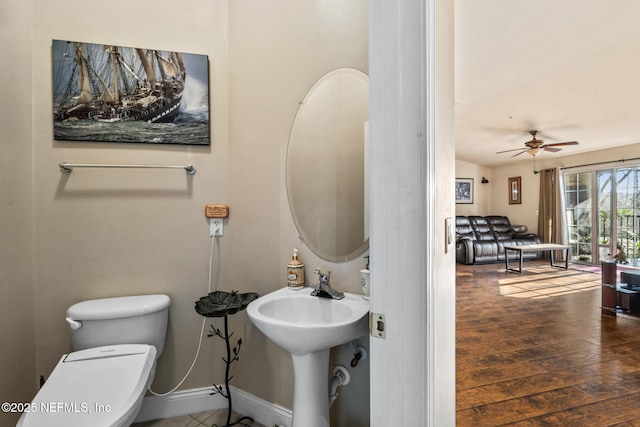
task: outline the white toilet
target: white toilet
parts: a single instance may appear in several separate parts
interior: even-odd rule
[[[56,427],[114,427],[129,426],[135,419],[142,405],[142,400],[154,377],[157,358],[162,354],[166,335],[170,298],[166,295],[143,295],[90,300],[75,304],[67,310],[67,320],[70,325],[74,352],[63,355],[46,382],[19,420],[17,427],[45,426]]]

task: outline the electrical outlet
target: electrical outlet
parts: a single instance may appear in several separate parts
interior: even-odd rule
[[[223,219],[221,218],[210,218],[209,222],[210,224],[210,236],[215,237],[223,236]]]

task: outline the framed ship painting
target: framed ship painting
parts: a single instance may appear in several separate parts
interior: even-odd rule
[[[208,69],[208,57],[204,55],[68,41],[52,40],[53,131],[55,140],[104,142],[200,145],[210,145],[210,127]]]

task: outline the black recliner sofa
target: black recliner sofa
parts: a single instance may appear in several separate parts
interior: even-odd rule
[[[540,237],[533,233],[527,233],[527,227],[522,225],[512,226],[508,217],[504,216],[456,216],[456,262],[464,264],[476,264],[500,262],[505,260],[504,245],[528,245],[541,243]],[[539,252],[526,252],[522,254],[524,260],[539,258]],[[512,251],[509,254],[509,259],[516,258],[516,253]]]

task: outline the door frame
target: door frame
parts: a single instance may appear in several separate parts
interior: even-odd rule
[[[385,338],[370,337],[371,361],[371,426],[407,425],[441,427],[455,426],[455,248],[445,238],[445,221],[455,217],[454,190],[455,162],[453,128],[453,2],[446,0],[408,0],[400,2],[372,0],[370,4],[370,91],[371,273],[371,312],[384,315]]]

